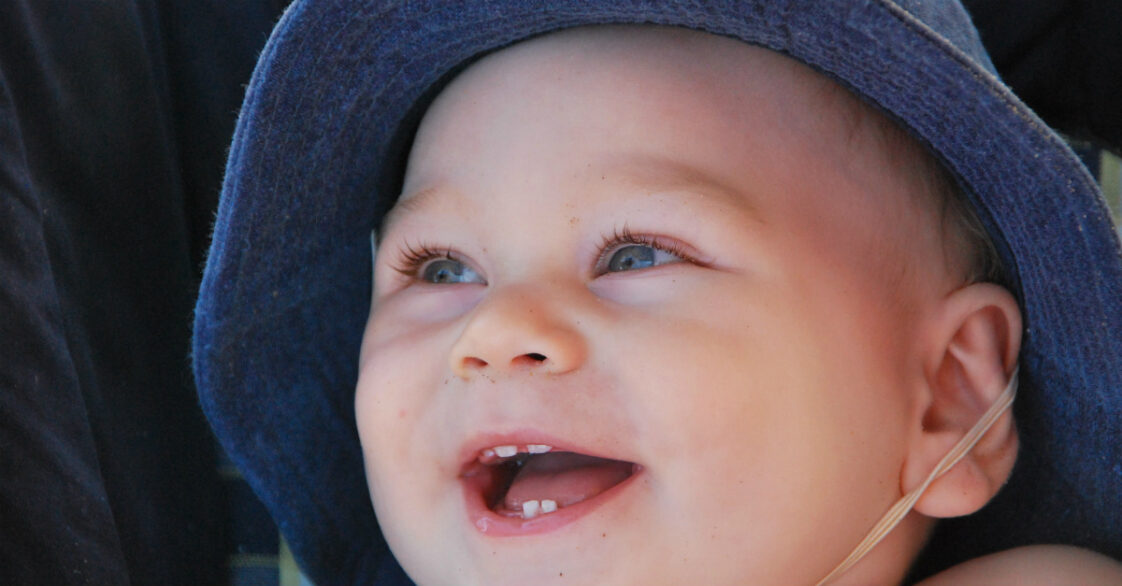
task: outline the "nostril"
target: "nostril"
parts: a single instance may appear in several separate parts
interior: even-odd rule
[[[519,366],[533,367],[546,361],[547,357],[545,355],[538,353],[527,353],[515,357],[511,362],[512,365]]]
[[[467,369],[477,369],[485,367],[488,363],[486,361],[476,357],[467,357],[463,359],[463,366]]]

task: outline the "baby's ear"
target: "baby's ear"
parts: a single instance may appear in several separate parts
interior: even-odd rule
[[[930,473],[963,436],[967,434],[1004,390],[1016,365],[1021,339],[1021,313],[1015,300],[1008,291],[994,284],[971,284],[950,294],[935,312],[925,341],[924,372],[926,395],[916,413],[908,455],[901,474],[901,493],[906,493],[924,482]],[[986,504],[1007,480],[1015,461],[1018,449],[1017,432],[1011,411],[1006,411],[960,462],[931,484],[913,509],[929,517],[950,517],[971,514]]]

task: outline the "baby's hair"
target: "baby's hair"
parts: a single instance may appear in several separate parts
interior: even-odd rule
[[[884,116],[881,132],[885,133],[889,142],[907,150],[918,167],[915,171],[926,186],[927,193],[939,211],[940,226],[944,239],[944,248],[948,257],[963,261],[963,284],[986,282],[1004,284],[1004,275],[1002,262],[993,241],[959,182],[940,160],[903,129]]]
[[[956,177],[933,153],[895,121],[876,107],[862,100],[834,81],[823,78],[822,94],[843,113],[843,125],[852,141],[863,129],[868,130],[884,153],[895,153],[896,159],[906,161],[909,166],[907,170],[922,185],[927,204],[938,214],[946,257],[952,266],[961,266],[963,284],[986,282],[1004,284],[1005,280],[1003,264],[992,239]]]
[[[960,185],[943,164],[938,161],[933,155],[927,154],[926,158],[934,169],[924,171],[930,174],[934,187],[933,191],[941,204],[944,233],[961,240],[967,260],[965,279],[967,283],[986,282],[1003,284],[1005,279],[1003,265],[994,243]]]

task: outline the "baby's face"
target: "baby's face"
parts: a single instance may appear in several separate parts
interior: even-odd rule
[[[474,65],[443,92],[426,116],[410,158],[402,198],[385,226],[376,261],[374,303],[364,340],[355,406],[371,493],[384,534],[404,568],[420,584],[785,584],[812,584],[839,562],[900,495],[900,473],[911,417],[919,408],[904,390],[919,383],[912,344],[923,302],[923,279],[906,267],[938,265],[938,237],[907,193],[915,185],[839,121],[818,75],[764,50],[691,32],[616,30],[571,32],[519,45]],[[864,562],[867,571],[898,581],[912,554],[889,541],[880,548],[894,555]]]

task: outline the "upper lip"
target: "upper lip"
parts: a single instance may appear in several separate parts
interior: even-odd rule
[[[462,444],[458,458],[460,475],[472,468],[478,461],[484,450],[502,446],[515,446],[519,453],[527,452],[527,446],[549,446],[550,451],[560,452],[561,451],[577,453],[600,458],[624,461],[635,461],[625,454],[615,453],[619,449],[610,449],[601,442],[587,442],[536,429],[524,428],[505,432],[483,432],[475,434]]]

